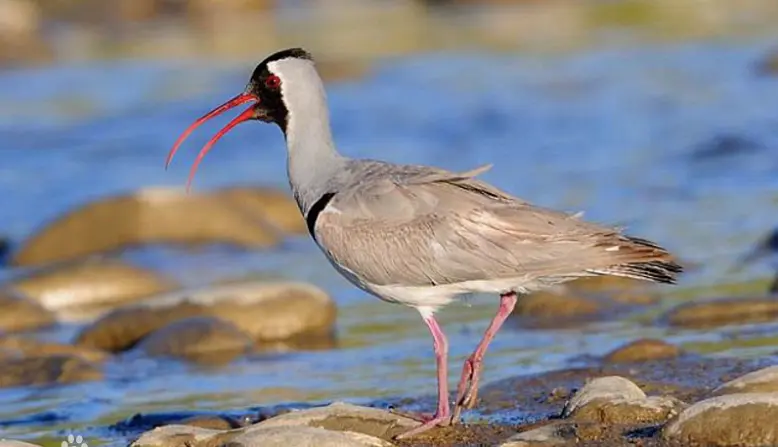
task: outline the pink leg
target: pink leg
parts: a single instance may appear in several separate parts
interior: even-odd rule
[[[476,401],[478,390],[478,384],[482,367],[483,357],[488,348],[490,343],[513,310],[517,301],[517,296],[515,292],[504,294],[500,296],[500,305],[497,313],[488,327],[476,349],[465,362],[463,368],[461,377],[457,389],[457,396],[454,410],[452,418],[452,422],[458,421],[462,410],[466,408],[472,408]]]
[[[420,311],[424,320],[428,327],[432,335],[436,361],[438,388],[438,400],[437,409],[434,415],[422,418],[422,425],[395,437],[397,439],[407,438],[419,434],[437,426],[450,424],[450,412],[448,383],[447,364],[448,342],[445,335],[435,319],[432,313]]]

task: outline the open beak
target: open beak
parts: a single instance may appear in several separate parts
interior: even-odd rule
[[[198,119],[184,131],[174,144],[167,157],[165,167],[167,169],[175,154],[182,143],[195,129],[203,123],[219,115],[228,110],[245,103],[254,101],[259,102],[259,98],[251,94],[245,93],[241,93],[206,114]],[[233,128],[243,122],[251,120],[255,118],[255,113],[254,104],[231,121],[209,140],[206,145],[202,148],[192,166],[187,182],[187,191],[189,191],[193,179],[199,165],[204,157],[218,140]]]

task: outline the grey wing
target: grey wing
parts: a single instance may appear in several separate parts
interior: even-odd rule
[[[432,169],[406,175],[379,173],[365,176],[361,182],[338,192],[318,218],[314,230],[318,243],[336,263],[359,276],[362,280],[377,285],[400,284],[410,286],[440,285],[475,280],[579,276],[589,270],[604,269],[612,265],[630,261],[638,252],[645,258],[646,250],[635,250],[633,240],[620,235],[617,230],[580,221],[576,216],[532,206],[471,177],[482,171],[476,170],[461,174]]]

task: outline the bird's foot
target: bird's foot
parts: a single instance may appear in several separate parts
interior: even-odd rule
[[[470,409],[476,405],[481,366],[481,361],[471,357],[465,361],[457,392],[457,396],[452,416],[452,422],[455,423],[459,421],[463,410]]]
[[[391,409],[388,411],[392,414],[406,418],[414,420],[421,423],[425,423],[431,421],[437,417],[437,413],[431,413],[409,412],[402,411]]]
[[[451,424],[451,418],[449,414],[445,414],[440,416],[435,415],[431,418],[426,421],[424,421],[421,425],[401,434],[397,435],[394,439],[406,439],[418,435],[431,429],[440,426],[447,426]]]

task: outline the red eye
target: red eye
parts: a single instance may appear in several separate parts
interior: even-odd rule
[[[281,84],[281,80],[278,76],[274,75],[271,75],[266,78],[265,83],[266,87],[273,89],[275,89],[279,88]]]

